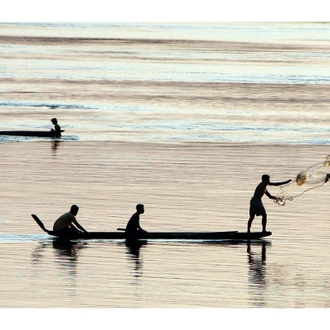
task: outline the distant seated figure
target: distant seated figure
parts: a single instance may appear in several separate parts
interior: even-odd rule
[[[59,217],[55,222],[53,226],[53,230],[56,231],[61,231],[71,233],[69,232],[74,233],[87,232],[77,221],[75,216],[77,215],[79,208],[77,205],[72,205],[69,212],[66,213]]]
[[[61,137],[61,127],[60,127],[56,118],[52,118],[54,119],[51,119],[52,124],[53,122],[54,128],[55,129],[51,129],[51,132],[54,133],[55,138],[56,137]]]
[[[125,231],[127,240],[128,239],[133,239],[139,237],[139,234],[145,234],[148,232],[144,230],[143,230],[140,225],[140,214],[144,214],[144,205],[142,204],[137,204],[136,207],[136,211],[132,216],[128,222]]]

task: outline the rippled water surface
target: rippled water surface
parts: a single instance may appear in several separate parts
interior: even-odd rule
[[[46,227],[51,228],[54,219],[74,202],[81,206],[77,219],[90,231],[112,230],[125,225],[136,203],[143,202],[147,207],[140,224],[149,231],[191,230],[195,231],[216,230],[246,230],[249,198],[264,168],[269,167],[274,179],[290,178],[302,167],[309,164],[311,154],[320,159],[327,151],[327,146],[189,144],[185,145],[93,142],[60,142],[55,150],[52,142],[2,144],[1,171],[4,175],[0,241],[3,264],[1,271],[2,307],[250,307],[328,307],[329,265],[327,261],[327,245],[330,233],[327,220],[328,208],[328,189],[326,185],[282,206],[278,206],[269,200],[264,201],[270,217],[268,227],[274,235],[260,242],[233,244],[221,242],[150,241],[136,250],[128,248],[122,241],[97,240],[61,245],[42,232],[29,214],[36,213],[43,220]],[[255,219],[252,230],[261,230],[260,219]],[[273,187],[271,191],[276,194],[279,188]],[[269,164],[276,156],[277,164]]]
[[[295,177],[299,172],[325,159],[329,153],[329,24],[265,23],[145,24],[31,24],[0,24],[0,130],[50,130],[50,118],[57,117],[65,132],[60,140],[43,139],[0,135],[1,210],[0,221],[0,307],[5,308],[17,307],[138,308],[275,308],[329,308],[330,267],[328,255],[329,227],[329,187],[327,183],[280,207],[265,197],[264,203],[268,213],[268,228],[274,235],[260,242],[230,244],[226,242],[149,241],[135,249],[128,248],[123,241],[95,240],[59,244],[40,229],[30,216],[33,212],[41,218],[47,228],[74,203],[80,206],[78,220],[89,231],[112,231],[125,226],[137,203],[144,203],[146,211],[141,220],[142,227],[150,231],[207,231],[246,230],[249,201],[262,174],[268,173],[275,182]],[[262,230],[258,217],[253,224],[252,231]],[[277,195],[280,187],[269,187],[270,193]]]

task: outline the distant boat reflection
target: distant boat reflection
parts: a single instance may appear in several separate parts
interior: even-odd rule
[[[56,140],[54,141],[52,141],[52,149],[55,154],[60,144],[60,141]]]

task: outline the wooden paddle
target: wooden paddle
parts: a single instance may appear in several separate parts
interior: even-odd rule
[[[32,214],[31,215],[33,218],[37,223],[40,227],[41,229],[47,233],[49,233],[49,230],[47,230],[42,222],[37,216],[38,215]]]

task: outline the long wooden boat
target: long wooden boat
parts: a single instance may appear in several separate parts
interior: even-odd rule
[[[227,231],[223,232],[149,232],[138,237],[137,239],[149,240],[150,239],[179,240],[254,240],[269,236],[273,233],[269,232],[255,232],[251,233],[234,231]],[[71,234],[53,231],[46,229],[44,225],[40,219],[34,214],[32,214],[33,219],[34,219],[43,231],[52,236],[58,238],[69,239],[126,239],[125,232],[120,230],[113,232],[91,232],[75,234],[69,233]]]
[[[0,135],[20,136],[41,137],[55,137],[55,133],[52,131],[25,131],[27,130],[21,131],[16,130],[18,131],[13,130],[15,131],[0,131]],[[64,130],[61,130],[61,132],[64,132]]]

